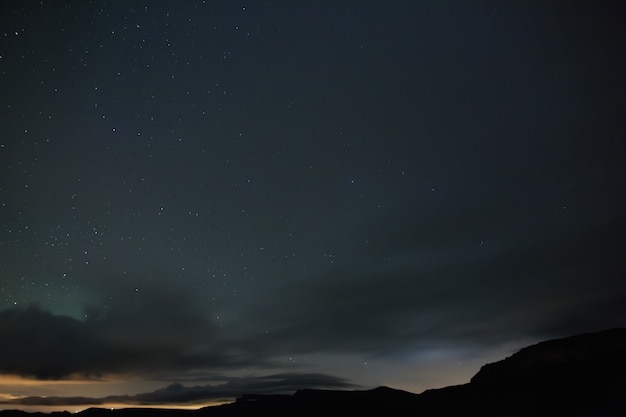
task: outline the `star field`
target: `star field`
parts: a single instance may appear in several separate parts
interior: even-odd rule
[[[83,396],[96,403],[140,402],[140,394],[157,404],[170,387],[194,392],[194,405],[251,391],[284,392],[304,387],[337,389],[386,385],[414,392],[468,381],[483,363],[501,358],[529,342],[625,324],[624,243],[626,201],[625,106],[623,5],[609,1],[530,4],[495,1],[341,2],[203,1],[157,2],[95,1],[5,2],[0,11],[0,341],[0,401],[3,409],[16,407],[8,398],[56,396],[61,410],[90,405],[73,403],[70,397]]]

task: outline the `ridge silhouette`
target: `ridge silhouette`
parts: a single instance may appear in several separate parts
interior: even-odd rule
[[[525,347],[505,359],[483,365],[468,383],[429,390],[416,394],[383,386],[369,390],[332,390],[304,389],[291,394],[244,394],[232,403],[192,410],[133,408],[115,409],[92,408],[76,413],[81,417],[146,417],[150,416],[173,417],[184,416],[195,417],[248,416],[263,414],[272,416],[315,415],[334,413],[354,415],[360,413],[389,415],[399,413],[417,416],[462,416],[531,415],[592,416],[626,415],[626,328],[617,328],[549,340]],[[67,413],[30,413],[12,410],[0,411],[0,417],[26,417],[35,415],[64,417]]]

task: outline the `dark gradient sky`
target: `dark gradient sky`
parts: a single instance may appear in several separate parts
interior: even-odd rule
[[[626,122],[626,3],[617,1],[29,1],[2,1],[0,17],[0,400],[5,408],[41,403],[40,395],[61,408],[110,403],[195,404],[248,392],[287,392],[306,387],[353,389],[386,385],[414,392],[468,381],[483,363],[498,360],[535,341],[626,324]]]

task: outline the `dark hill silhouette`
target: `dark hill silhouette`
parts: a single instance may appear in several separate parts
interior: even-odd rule
[[[550,340],[526,347],[509,357],[500,361],[484,365],[468,384],[426,391],[420,395],[421,409],[433,411],[430,415],[520,415],[626,415],[626,329],[610,329],[603,331]]]
[[[163,417],[210,417],[268,415],[274,416],[301,415],[321,415],[325,413],[429,416],[492,416],[503,415],[604,416],[615,415],[626,416],[626,327],[550,340],[526,347],[500,361],[484,365],[470,381],[465,384],[430,390],[417,394],[385,387],[362,391],[321,390],[305,389],[290,395],[243,395],[233,403],[191,411],[132,408],[117,410],[89,409],[79,413],[81,417],[145,417],[159,415]],[[28,417],[26,412],[0,411],[0,417]]]
[[[470,384],[482,392],[488,391],[507,401],[507,405],[519,404],[518,409],[528,412],[543,410],[554,412],[562,410],[568,413],[583,413],[587,414],[600,413],[607,414],[626,410],[626,329],[612,329],[606,331],[575,336],[542,342],[522,349],[507,359],[483,366],[471,380]],[[493,402],[494,406],[503,407],[504,403]]]

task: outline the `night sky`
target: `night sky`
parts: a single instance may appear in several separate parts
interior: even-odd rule
[[[198,406],[246,393],[292,392],[300,388],[367,389],[383,385],[414,392],[467,382],[481,367],[540,340],[626,325],[626,3],[619,1],[132,1],[3,1],[0,6],[0,408],[75,410],[96,405]]]

